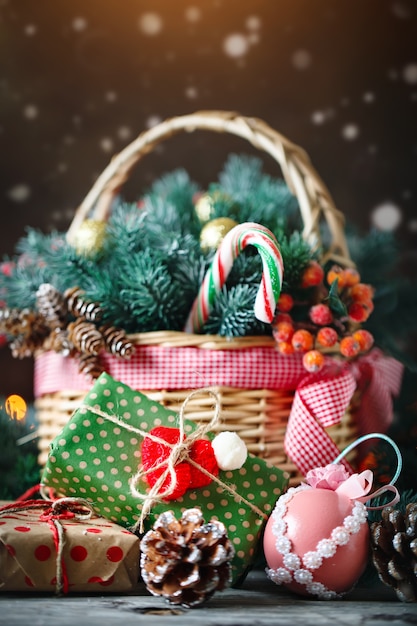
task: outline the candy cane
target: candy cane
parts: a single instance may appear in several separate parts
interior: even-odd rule
[[[208,270],[201,285],[199,292],[193,304],[185,326],[185,332],[199,332],[207,320],[215,300],[226,281],[235,259],[247,245],[252,245],[256,247],[262,259],[263,269],[261,284],[256,297],[254,309],[255,317],[261,321],[268,323],[272,322],[274,315],[282,284],[283,270],[283,262],[275,236],[268,228],[256,223],[248,222],[237,225],[226,234],[214,256],[211,265]]]

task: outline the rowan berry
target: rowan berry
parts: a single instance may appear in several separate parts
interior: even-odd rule
[[[303,288],[307,288],[319,285],[322,281],[324,277],[324,270],[318,262],[314,260],[310,260],[310,261],[304,270],[303,274],[302,274],[300,286]]]
[[[298,329],[293,335],[291,341],[293,347],[295,351],[300,352],[305,352],[312,349],[314,342],[314,338],[312,334],[308,330],[304,329]]]
[[[279,297],[277,305],[279,311],[284,312],[288,312],[293,308],[294,302],[293,298],[290,294],[286,293],[282,293]]]
[[[294,348],[291,342],[280,341],[282,342],[277,342],[277,346],[278,350],[281,354],[288,355],[293,354],[294,352]]]
[[[345,278],[344,269],[337,265],[333,265],[327,273],[326,277],[327,282],[330,286],[337,278],[338,282],[338,289],[341,290],[345,285]]]
[[[360,275],[358,271],[354,268],[347,268],[343,270],[344,280],[344,286],[347,287],[351,287],[354,285],[358,284],[360,281]]]
[[[359,329],[352,334],[353,338],[358,341],[360,347],[360,351],[363,352],[367,351],[373,346],[374,342],[374,337],[370,332],[365,329]]]
[[[340,352],[343,356],[348,357],[353,357],[357,355],[360,351],[360,346],[359,341],[352,336],[348,335],[350,336],[343,337],[340,342]]]
[[[334,346],[337,342],[338,338],[338,334],[336,330],[328,326],[323,326],[325,327],[320,328],[316,336],[317,342],[323,347],[330,347]]]
[[[325,361],[325,357],[320,351],[316,350],[309,350],[304,354],[303,359],[303,366],[308,372],[313,373],[320,371],[323,367]]]
[[[283,322],[287,322],[292,323],[292,317],[287,313],[278,312],[273,321],[273,327],[277,326],[279,323]]]
[[[357,283],[351,287],[349,294],[352,299],[357,302],[362,302],[372,300],[374,295],[374,289],[371,285],[363,283]]]
[[[291,340],[295,330],[293,324],[289,322],[284,321],[277,324],[273,329],[273,335],[274,339],[278,342],[291,342]]]
[[[309,312],[309,316],[312,322],[317,325],[324,326],[330,324],[333,320],[333,315],[331,310],[328,305],[322,303],[314,305],[310,308]]]
[[[373,302],[370,300],[368,301],[362,301],[364,302],[355,301],[350,304],[348,308],[348,315],[351,320],[360,323],[364,322],[368,319],[374,308]]]

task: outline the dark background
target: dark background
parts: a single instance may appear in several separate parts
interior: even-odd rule
[[[165,118],[204,109],[225,109],[260,118],[306,150],[347,220],[365,233],[370,227],[395,231],[401,242],[403,270],[415,275],[417,264],[416,244],[417,234],[417,3],[412,0],[61,0],[0,0],[0,196],[1,208],[0,251],[3,256],[12,254],[27,225],[44,231],[68,229],[75,210],[111,157],[142,131]],[[133,199],[156,177],[177,167],[184,167],[203,185],[216,178],[229,151],[252,152],[247,144],[235,138],[201,133],[189,137],[181,135],[165,143],[139,165],[123,193]],[[32,362],[12,360],[7,347],[0,349],[0,395],[19,393],[31,401],[32,387]],[[265,167],[274,173],[276,165],[266,158]]]

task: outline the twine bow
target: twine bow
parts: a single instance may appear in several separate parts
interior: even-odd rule
[[[93,509],[90,503],[86,499],[75,497],[63,497],[53,501],[37,500],[19,501],[5,506],[0,509],[0,515],[16,512],[27,511],[34,509],[45,509],[39,517],[39,521],[46,522],[49,526],[52,532],[56,553],[56,566],[55,589],[56,595],[68,593],[69,583],[67,575],[65,563],[63,557],[63,550],[65,542],[64,528],[61,522],[63,520],[76,519],[82,521],[90,519],[93,513]]]
[[[179,434],[178,441],[174,444],[170,443],[165,440],[150,433],[146,433],[146,437],[171,449],[168,458],[147,469],[140,467],[138,471],[132,478],[130,482],[130,488],[133,495],[144,501],[138,524],[142,533],[144,519],[149,513],[154,503],[165,498],[173,493],[177,485],[177,475],[175,469],[177,464],[186,461],[213,480],[217,478],[189,456],[193,444],[199,439],[212,430],[219,420],[220,414],[220,399],[218,394],[208,388],[206,392],[215,399],[215,409],[211,420],[206,424],[201,424],[185,438],[185,419],[184,415],[187,404],[200,390],[193,391],[187,396],[182,405],[178,416],[179,426]],[[148,493],[142,493],[136,489],[136,485],[144,476],[166,466],[166,467]],[[170,480],[166,488],[161,489],[169,475]]]
[[[183,403],[178,416],[179,422],[179,435],[178,442],[174,444],[124,422],[120,417],[106,413],[96,406],[84,405],[89,411],[131,432],[138,434],[144,438],[149,437],[154,441],[171,448],[170,456],[159,464],[146,470],[142,466],[129,482],[130,491],[134,497],[143,500],[143,504],[139,518],[132,528],[132,532],[139,530],[140,534],[144,532],[144,521],[154,505],[168,495],[175,489],[177,482],[175,466],[185,460],[218,484],[222,489],[232,495],[235,500],[243,503],[265,520],[269,517],[258,507],[242,496],[230,485],[226,483],[189,457],[189,453],[194,442],[201,438],[219,422],[221,404],[219,394],[208,388],[194,390],[188,395]],[[202,393],[207,393],[215,399],[215,409],[212,419],[206,424],[201,424],[190,434],[185,439],[185,409],[187,405],[194,396]],[[148,492],[144,493],[137,490],[136,485],[148,472],[156,470],[166,465],[166,469]],[[170,479],[169,486],[161,492],[161,488],[168,475]]]

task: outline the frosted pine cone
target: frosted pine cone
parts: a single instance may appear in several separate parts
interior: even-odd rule
[[[76,318],[80,317],[90,322],[94,322],[101,318],[102,312],[100,305],[96,303],[85,300],[85,292],[76,286],[75,287],[69,288],[63,293],[69,310]]]
[[[162,596],[171,603],[188,607],[196,606],[210,598],[216,591],[220,591],[229,586],[231,579],[231,560],[234,555],[234,549],[223,524],[215,519],[205,523],[200,509],[195,508],[184,511],[179,522],[175,517],[173,511],[167,511],[159,515],[152,529],[145,534],[141,541],[141,574],[149,592],[153,594]]]
[[[417,602],[417,502],[411,502],[406,506],[405,514],[391,506],[382,509],[382,521],[371,523],[371,537],[372,559],[381,581],[388,586],[393,587],[399,599],[406,602]]]
[[[59,328],[61,329],[65,327],[67,312],[67,306],[63,295],[50,283],[42,283],[39,287],[36,293],[36,298],[37,308],[40,314],[42,314],[51,329]]]
[[[99,328],[104,340],[107,351],[115,355],[125,358],[130,358],[134,351],[134,344],[127,338],[124,330],[108,324],[109,325],[104,325]]]

